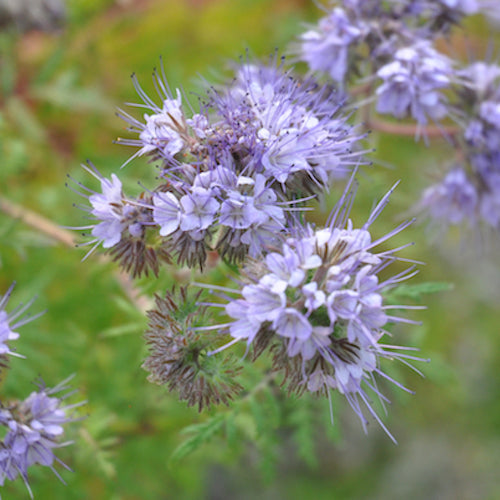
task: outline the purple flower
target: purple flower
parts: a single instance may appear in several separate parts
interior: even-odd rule
[[[496,192],[485,192],[481,198],[479,210],[482,217],[484,221],[497,231],[500,231],[500,190]]]
[[[259,209],[256,205],[256,200],[252,193],[256,182],[251,177],[240,176],[236,183],[235,189],[230,189],[221,206],[220,215],[220,223],[233,229],[247,229],[253,224],[257,225],[261,224],[269,219],[269,215],[263,210]],[[268,201],[276,201],[276,195],[272,190],[268,189],[269,193]],[[277,206],[270,204],[271,212],[274,207],[278,212],[283,220],[283,211]],[[262,175],[258,175],[259,179],[265,180]],[[265,189],[264,185],[261,186]]]
[[[121,109],[118,115],[129,124],[128,130],[138,135],[139,139],[118,139],[120,144],[136,147],[140,148],[127,162],[138,156],[151,155],[153,159],[160,158],[164,161],[167,168],[179,165],[174,156],[181,152],[195,150],[199,141],[207,136],[208,130],[208,120],[204,115],[194,114],[191,118],[187,118],[182,105],[182,99],[180,91],[176,89],[175,98],[164,78],[163,64],[160,73],[155,70],[153,77],[162,102],[160,106],[153,101],[143,90],[134,75],[133,82],[137,92],[144,104],[134,105],[148,109],[152,114],[145,113],[143,117],[144,123]]]
[[[23,401],[12,404],[1,411],[0,422],[7,430],[0,451],[0,485],[4,484],[5,479],[14,480],[18,475],[22,477],[30,493],[28,481],[28,468],[36,464],[49,467],[62,482],[62,480],[54,467],[55,460],[69,470],[69,468],[55,456],[54,449],[72,444],[69,442],[61,442],[65,425],[76,420],[74,416],[69,411],[85,403],[82,402],[70,405],[64,404],[64,399],[71,395],[73,391],[61,397],[54,396],[59,392],[67,390],[68,379],[51,389],[46,388],[43,384],[39,386],[38,391],[32,393]]]
[[[447,114],[446,97],[439,91],[451,85],[452,68],[450,60],[437,52],[428,41],[418,41],[414,45],[400,49],[394,54],[394,60],[378,70],[377,74],[383,81],[382,85],[376,91],[378,98],[377,111],[381,113],[389,113],[398,118],[404,118],[410,114],[420,125],[426,125],[429,117],[435,121],[439,120]]]
[[[209,88],[206,100],[200,100],[201,112],[187,117],[182,105],[180,91],[173,95],[162,71],[154,73],[155,84],[162,101],[160,106],[147,96],[134,78],[136,89],[148,110],[143,123],[122,112],[121,116],[131,125],[130,130],[138,134],[139,138],[119,142],[140,148],[134,156],[146,154],[161,162],[160,184],[136,200],[124,196],[119,179],[115,175],[106,180],[94,169],[87,169],[101,181],[102,193],[95,193],[82,187],[92,206],[91,214],[98,222],[91,226],[94,248],[101,244],[128,267],[133,267],[139,274],[152,253],[146,243],[145,232],[158,231],[163,245],[176,253],[180,264],[203,266],[208,250],[215,250],[231,262],[240,262],[248,255],[255,258],[264,254],[270,246],[277,243],[287,224],[288,212],[302,209],[298,204],[310,196],[329,189],[331,183],[362,162],[362,151],[355,145],[360,138],[347,123],[347,117],[339,113],[343,98],[327,87],[321,87],[312,79],[298,80],[275,61],[272,65],[243,64],[238,67],[233,82],[219,89]],[[147,250],[136,251],[139,246]]]
[[[255,321],[262,323],[266,321],[274,321],[284,311],[287,300],[285,294],[287,284],[275,276],[271,275],[265,275],[255,284],[251,284],[244,287],[241,293],[248,304],[248,309],[247,314],[252,317]]]
[[[365,426],[366,421],[360,406],[362,401],[371,414],[375,415],[366,392],[367,388],[373,388],[372,379],[376,373],[388,378],[380,369],[378,360],[382,358],[405,358],[406,355],[387,351],[381,340],[388,332],[384,329],[388,323],[408,321],[397,316],[390,315],[384,297],[385,290],[412,276],[413,267],[381,282],[378,273],[397,259],[392,251],[375,252],[373,248],[406,227],[410,222],[405,222],[385,236],[374,241],[368,229],[388,201],[389,193],[377,205],[364,225],[358,229],[354,228],[345,211],[351,205],[353,196],[349,185],[325,228],[316,229],[311,226],[296,227],[286,240],[263,260],[250,265],[238,297],[225,305],[226,312],[233,320],[226,329],[235,340],[244,340],[259,353],[270,343],[273,347],[275,369],[285,371],[290,390],[300,391],[305,387],[314,392],[336,389],[343,393]]]
[[[88,213],[93,223],[85,226],[70,227],[77,230],[91,230],[90,234],[93,238],[82,245],[93,245],[82,260],[84,260],[100,245],[133,277],[147,274],[151,271],[158,276],[160,262],[171,263],[171,254],[166,242],[158,238],[158,234],[169,234],[176,229],[178,214],[172,214],[173,208],[165,202],[169,196],[148,191],[141,193],[136,199],[123,195],[121,180],[113,173],[109,179],[102,176],[90,162],[89,166],[83,165],[84,169],[101,183],[101,191],[97,192],[72,179],[81,190],[71,189],[88,201],[90,206],[77,206]],[[157,189],[162,193],[165,187],[161,186]],[[150,238],[151,232],[157,233]]]
[[[85,258],[100,244],[106,249],[116,248],[122,241],[132,238],[142,239],[144,235],[144,229],[152,224],[152,207],[143,201],[125,197],[122,190],[122,183],[115,174],[111,174],[110,179],[103,177],[94,165],[90,164],[81,166],[101,183],[101,192],[93,191],[77,181],[74,181],[82,191],[73,190],[78,194],[88,200],[90,206],[78,206],[91,214],[96,223],[86,226],[76,227],[72,229],[91,229],[91,234],[94,238],[85,244],[94,244]]]
[[[181,208],[179,202],[173,193],[169,192],[167,193],[155,193],[153,197],[153,202],[154,206],[153,213],[153,219],[160,227],[159,235],[163,236],[167,236],[177,230],[179,226],[181,218]]]
[[[25,316],[23,319],[22,316],[32,304],[34,299],[30,300],[27,304],[20,304],[9,313],[5,309],[12,293],[15,283],[14,281],[3,296],[0,296],[0,356],[8,355],[14,355],[20,357],[20,355],[15,353],[10,347],[9,342],[19,338],[19,334],[14,330],[39,317],[44,312],[31,316]]]
[[[500,149],[500,100],[494,101],[485,101],[481,103],[479,111],[479,117],[481,121],[482,142],[481,140],[474,141],[480,146],[484,146],[487,152],[497,153]]]
[[[246,246],[251,257],[256,257],[262,254],[268,246],[275,242],[279,234],[284,230],[285,214],[285,207],[278,201],[278,197],[275,191],[267,186],[265,176],[257,173],[254,178],[241,175],[234,179],[233,185],[226,185],[220,196],[224,200],[221,205],[219,222],[225,228],[225,234],[219,246],[223,254],[229,251],[231,247],[235,249]]]
[[[92,230],[92,235],[98,240],[102,242],[104,248],[109,248],[115,245],[120,241],[122,232],[125,226],[122,222],[124,201],[123,198],[122,185],[116,174],[111,174],[111,181],[105,178],[101,178],[101,185],[102,193],[97,193],[89,196],[89,201],[92,206],[91,214],[101,221]]]
[[[305,340],[309,338],[312,333],[313,328],[312,327],[306,316],[292,307],[289,307],[282,310],[273,322],[272,326],[278,335],[296,340]]]
[[[137,154],[141,155],[157,151],[168,157],[173,156],[184,148],[184,142],[179,132],[174,125],[174,119],[166,110],[161,113],[153,115],[143,115],[146,121],[144,130],[139,134],[139,140],[144,144]]]
[[[344,174],[351,165],[360,161],[361,152],[354,151],[353,146],[361,137],[354,134],[351,128],[346,125],[346,118],[337,114],[342,103],[338,95],[317,85],[313,80],[299,81],[281,67],[246,65],[239,69],[235,80],[231,86],[222,92],[212,92],[210,106],[221,119],[213,128],[218,131],[215,142],[220,147],[233,152],[232,156],[225,156],[223,161],[230,162],[226,166],[231,169],[236,165],[245,176],[253,176],[253,172],[263,174],[270,184],[275,181],[281,184],[282,190],[291,199],[300,191],[317,192],[328,187],[332,180]]]
[[[183,231],[201,231],[207,229],[213,222],[220,205],[218,201],[215,199],[214,194],[211,190],[199,187],[193,187],[189,194],[184,195],[180,200],[181,209],[182,209],[180,228]]]
[[[300,36],[301,42],[300,58],[307,62],[312,71],[322,71],[329,74],[333,80],[343,84],[345,80],[348,67],[349,51],[350,47],[358,42],[363,37],[363,26],[358,25],[350,19],[346,11],[340,8],[334,8],[328,15],[320,20],[316,29],[311,29]]]
[[[430,188],[424,194],[424,199],[433,196],[438,210],[443,210],[442,205],[447,203],[452,205],[447,198],[453,198],[453,206],[448,208],[454,212],[452,223],[459,223],[465,216],[472,222],[482,221],[496,230],[500,229],[500,205],[497,201],[500,195],[500,91],[499,85],[500,69],[497,65],[477,62],[464,69],[461,73],[463,87],[459,93],[461,107],[467,110],[468,114],[461,124],[464,128],[463,137],[463,147],[466,164],[468,168],[467,181],[469,186],[465,188],[465,173],[458,177],[453,171],[448,174],[449,180],[456,178],[454,182],[447,182],[446,187],[440,188],[440,196],[437,196],[438,187]],[[438,197],[443,198],[442,204],[436,201]]]
[[[465,218],[471,222],[475,220],[478,198],[477,190],[473,183],[469,180],[464,170],[460,167],[456,167],[449,172],[441,182],[426,189],[423,194],[419,205],[427,210],[432,218],[442,221],[447,224],[460,224]]]

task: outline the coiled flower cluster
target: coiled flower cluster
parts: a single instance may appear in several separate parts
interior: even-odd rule
[[[348,218],[348,208],[352,203],[353,192],[347,190],[325,228],[317,229],[309,225],[297,227],[295,232],[277,249],[268,253],[264,259],[250,264],[244,271],[244,280],[236,298],[230,299],[224,307],[226,313],[232,320],[226,328],[229,334],[236,340],[245,341],[256,357],[268,348],[273,352],[273,369],[283,372],[289,391],[301,393],[305,391],[328,395],[332,389],[343,393],[365,427],[367,420],[359,403],[363,403],[378,420],[366,390],[374,391],[381,399],[374,376],[378,375],[397,383],[380,369],[379,360],[383,358],[419,359],[397,351],[398,347],[381,343],[386,333],[386,324],[410,321],[390,314],[390,308],[404,309],[412,307],[384,304],[384,292],[414,275],[414,267],[381,281],[379,273],[397,259],[393,250],[376,252],[374,248],[406,227],[411,222],[405,222],[380,239],[373,241],[369,228],[389,199],[389,192],[377,205],[364,225],[357,230]]]
[[[309,78],[297,78],[281,64],[251,64],[247,61],[236,67],[234,79],[224,86],[210,87],[199,100],[199,110],[188,109],[180,90],[171,91],[162,69],[154,72],[154,81],[162,103],[156,104],[143,90],[134,76],[134,84],[146,111],[141,120],[122,110],[120,114],[136,137],[118,140],[120,144],[137,148],[129,161],[145,156],[159,171],[156,185],[134,197],[125,194],[119,176],[103,177],[93,165],[83,167],[100,182],[100,191],[92,191],[79,182],[77,192],[89,202],[84,208],[93,222],[81,229],[91,230],[90,253],[101,244],[132,276],[157,272],[165,262],[203,269],[210,253],[224,260],[234,270],[241,269],[239,298],[230,298],[235,291],[214,284],[198,285],[225,293],[227,304],[217,304],[231,320],[218,325],[209,303],[193,297],[185,287],[155,297],[155,307],[148,312],[149,328],[144,336],[149,350],[143,368],[149,372],[148,380],[176,392],[181,400],[201,409],[220,403],[228,404],[244,388],[234,378],[243,370],[223,351],[230,345],[245,341],[253,361],[266,351],[271,352],[273,370],[283,373],[289,392],[308,392],[329,397],[334,390],[344,394],[366,429],[367,420],[362,404],[385,428],[371,404],[367,390],[386,400],[376,387],[375,375],[394,381],[380,369],[379,359],[419,359],[381,342],[389,323],[410,321],[390,314],[384,293],[415,273],[413,267],[391,278],[381,279],[378,274],[397,259],[396,250],[376,252],[372,249],[409,225],[405,222],[384,237],[374,240],[368,230],[388,201],[390,193],[383,198],[360,229],[356,229],[348,218],[354,195],[354,173],[360,164],[366,163],[360,141],[365,136],[348,123],[349,114],[342,113],[344,94]],[[304,221],[310,198],[321,198],[350,173],[350,180],[326,226],[318,230]],[[419,96],[416,103],[406,100],[404,108],[421,115],[438,113],[437,107],[425,108]],[[228,334],[233,339],[225,345]],[[428,94],[435,90],[430,84]]]
[[[500,65],[476,62],[460,71],[463,88],[454,107],[459,118],[460,132],[456,137],[462,153],[453,166],[445,175],[443,179],[425,190],[420,203],[435,220],[447,225],[456,225],[465,220],[471,228],[478,228],[482,225],[496,232],[500,231]]]
[[[144,337],[149,349],[149,354],[142,367],[149,372],[148,380],[159,385],[166,385],[170,391],[177,391],[181,400],[185,400],[189,406],[197,405],[199,411],[212,405],[223,403],[227,405],[243,388],[235,379],[243,367],[237,365],[231,355],[216,358],[208,356],[209,349],[215,340],[212,335],[196,331],[196,327],[207,320],[207,308],[198,306],[199,293],[193,297],[188,295],[187,288],[184,287],[166,294],[165,298],[156,295],[155,308],[148,312],[149,328]]]
[[[407,0],[389,1],[353,0],[332,5],[318,24],[301,35],[295,50],[301,60],[306,61],[313,72],[326,75],[345,91],[357,96],[367,94],[361,100],[364,116],[369,126],[394,134],[414,133],[417,138],[442,135],[454,149],[453,160],[430,177],[438,181],[424,189],[416,209],[427,213],[438,228],[462,224],[477,231],[485,227],[498,233],[500,229],[500,173],[498,168],[500,144],[500,114],[499,65],[488,61],[478,61],[466,66],[442,53],[443,41],[449,38],[451,30],[460,24],[465,17],[480,13],[494,20],[500,15],[499,3],[488,0]],[[372,108],[381,115],[390,115],[398,120],[411,119],[417,124],[413,127],[407,122],[400,130],[397,124],[371,117]],[[356,82],[359,87],[348,87]]]
[[[154,73],[155,82],[162,99],[162,105],[155,104],[145,93],[134,78],[134,83],[148,111],[141,122],[122,110],[119,115],[128,122],[130,131],[138,134],[138,139],[120,139],[118,143],[139,148],[132,158],[146,156],[161,169],[158,185],[135,198],[124,195],[121,182],[115,173],[106,179],[92,166],[85,168],[101,182],[101,192],[94,192],[79,184],[81,195],[89,200],[91,207],[85,207],[97,223],[79,229],[91,229],[93,249],[100,244],[135,276],[151,270],[156,274],[160,263],[175,255],[178,263],[202,268],[210,251],[214,251],[231,262],[240,262],[248,255],[254,258],[263,255],[266,247],[277,243],[280,234],[284,232],[290,213],[309,197],[328,190],[332,183],[362,161],[362,150],[355,145],[362,136],[353,131],[341,111],[342,100],[337,93],[312,81],[295,79],[282,65],[260,66],[246,63],[239,66],[232,84],[219,89],[209,88],[198,113],[187,113],[179,90],[173,95],[162,73]]]

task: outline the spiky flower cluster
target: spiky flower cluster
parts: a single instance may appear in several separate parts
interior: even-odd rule
[[[172,391],[178,392],[180,400],[187,401],[188,406],[197,405],[199,411],[214,404],[222,403],[227,404],[243,389],[234,378],[241,370],[230,356],[215,358],[207,355],[214,340],[211,336],[196,331],[196,327],[206,323],[206,308],[197,306],[198,294],[193,297],[188,296],[186,287],[166,294],[165,298],[156,296],[156,308],[148,312],[149,329],[144,336],[149,349],[149,354],[142,367],[149,372],[148,380],[159,385],[165,385]]]
[[[54,455],[54,449],[72,444],[60,441],[64,432],[63,425],[75,420],[70,411],[84,403],[68,405],[64,404],[64,400],[72,395],[74,391],[58,396],[54,395],[68,390],[68,379],[51,389],[46,387],[42,382],[38,384],[38,389],[30,394],[26,399],[18,401],[7,401],[2,397],[0,401],[0,423],[5,429],[4,437],[0,443],[0,487],[4,484],[6,479],[13,480],[20,476],[23,480],[31,496],[32,495],[28,480],[28,469],[35,464],[49,467],[59,479],[63,481],[54,467],[54,462],[58,462],[67,469],[71,469]],[[7,342],[18,338],[19,334],[13,330],[39,316],[40,314],[19,319],[32,303],[32,301],[25,305],[20,305],[10,313],[5,312],[5,308],[13,289],[14,283],[0,300],[0,326],[2,366],[6,366],[5,359],[7,354],[14,354]]]
[[[334,180],[345,175],[354,164],[360,164],[362,151],[354,147],[361,136],[353,131],[340,111],[342,101],[336,93],[309,80],[297,80],[281,65],[258,66],[247,63],[241,64],[232,83],[221,89],[209,88],[199,113],[187,112],[178,89],[173,96],[162,73],[155,72],[154,81],[163,102],[158,106],[145,93],[134,78],[134,82],[148,112],[141,121],[122,111],[119,115],[130,124],[129,130],[138,134],[138,139],[120,139],[119,143],[139,148],[132,158],[145,155],[161,169],[158,185],[135,198],[124,196],[121,181],[114,173],[110,179],[102,177],[93,167],[86,169],[100,180],[102,192],[94,192],[78,184],[92,207],[86,207],[97,223],[90,226],[94,247],[101,244],[127,269],[138,275],[151,269],[156,275],[160,261],[167,261],[174,253],[179,264],[203,267],[208,251],[214,250],[232,262],[241,262],[247,254],[255,258],[263,254],[266,247],[277,243],[277,236],[285,231],[288,215],[303,199],[328,189]]]
[[[392,2],[352,1],[344,2],[342,7],[335,7],[319,22],[318,26],[301,35],[299,52],[301,59],[307,62],[312,70],[325,72],[335,81],[343,85],[354,75],[372,75],[380,84],[376,91],[378,112],[390,114],[400,119],[412,116],[420,125],[425,125],[430,117],[435,122],[446,116],[445,97],[442,90],[450,87],[454,73],[450,60],[433,48],[432,41],[447,31],[450,25],[459,21],[462,16],[476,12],[476,7],[469,2],[432,2],[412,1]],[[362,55],[366,48],[370,56],[368,63]]]
[[[437,1],[415,0],[387,1],[353,0],[331,7],[315,27],[301,35],[297,52],[313,71],[324,73],[348,91],[347,84],[357,80],[368,88],[365,106],[375,99],[374,111],[401,119],[412,118],[416,123],[415,135],[427,138],[427,124],[435,124],[449,143],[451,134],[459,154],[450,164],[439,182],[429,187],[423,192],[419,206],[442,226],[466,224],[474,228],[485,226],[500,231],[500,173],[498,168],[500,143],[500,98],[498,65],[480,61],[464,67],[438,51],[435,42],[444,37],[467,16],[482,13],[491,18],[499,14],[500,3],[487,0],[441,0]],[[370,121],[370,112],[367,106],[363,115]],[[450,118],[456,125],[443,126]],[[396,127],[386,127],[398,134]]]
[[[60,480],[64,482],[54,466],[55,461],[68,470],[72,470],[54,455],[54,449],[69,445],[72,442],[61,442],[64,431],[63,425],[76,420],[70,414],[71,410],[83,403],[68,405],[64,404],[64,400],[75,392],[73,391],[62,395],[54,396],[70,387],[66,385],[69,379],[50,389],[40,384],[37,391],[33,392],[23,401],[1,403],[0,414],[0,424],[6,428],[7,432],[0,445],[0,485],[3,485],[6,479],[13,480],[21,476],[29,491],[28,474],[28,469],[35,464],[49,467]]]
[[[389,314],[391,308],[403,309],[407,306],[390,306],[384,303],[384,292],[415,273],[412,267],[390,278],[382,280],[378,276],[380,272],[397,259],[393,250],[375,252],[374,248],[406,227],[410,222],[404,223],[382,238],[373,241],[369,228],[388,201],[390,192],[379,203],[361,228],[355,229],[348,215],[354,193],[347,190],[324,228],[316,229],[311,226],[300,226],[278,249],[267,254],[264,260],[253,263],[244,270],[245,281],[238,292],[239,298],[230,299],[224,310],[232,320],[227,327],[228,333],[236,340],[243,340],[253,349],[255,358],[269,347],[274,354],[274,369],[283,372],[289,390],[300,393],[307,391],[329,395],[331,390],[337,390],[345,396],[365,427],[367,422],[362,410],[362,402],[373,416],[382,424],[371,404],[366,390],[373,391],[382,400],[386,399],[378,391],[374,375],[379,375],[401,386],[381,370],[379,363],[380,358],[417,359],[406,354],[395,352],[396,346],[383,344],[381,340],[387,333],[385,325],[409,320]]]
[[[355,230],[347,215],[353,199],[353,176],[326,228],[317,231],[303,220],[308,201],[329,191],[332,185],[365,162],[359,140],[365,136],[356,132],[341,112],[343,97],[329,86],[321,86],[311,79],[297,78],[281,64],[262,65],[246,62],[237,66],[234,79],[224,86],[208,88],[196,112],[185,105],[180,90],[170,91],[163,70],[154,72],[154,82],[162,103],[156,104],[133,78],[145,112],[142,121],[121,110],[119,114],[137,137],[119,140],[120,144],[137,148],[130,161],[144,156],[159,169],[158,184],[135,197],[127,196],[116,173],[104,178],[93,165],[83,167],[102,184],[96,192],[79,183],[78,192],[89,201],[85,208],[94,221],[84,228],[90,230],[92,250],[101,245],[134,276],[151,271],[157,275],[160,265],[175,259],[177,264],[203,268],[210,251],[232,264],[232,268],[244,268],[241,298],[231,301],[223,308],[232,320],[224,325],[214,324],[207,304],[189,296],[185,287],[157,297],[155,308],[148,313],[149,328],[144,337],[150,351],[142,367],[149,372],[148,380],[177,393],[180,399],[201,409],[219,403],[228,404],[243,388],[234,378],[241,370],[225,352],[227,334],[233,337],[229,345],[245,340],[254,359],[270,348],[275,370],[283,371],[290,391],[329,395],[334,389],[344,393],[365,427],[367,422],[361,403],[380,421],[367,396],[367,388],[384,399],[375,386],[374,374],[390,379],[379,367],[379,358],[412,358],[380,342],[388,322],[396,323],[404,320],[388,315],[383,293],[413,273],[412,269],[382,281],[377,274],[395,259],[394,251],[373,253],[372,248],[407,226],[407,222],[385,237],[373,241],[368,229],[387,202],[388,195],[379,203],[363,227]],[[437,90],[431,84],[414,100],[405,104],[415,115],[440,114],[430,96]],[[227,290],[209,283],[206,288]]]

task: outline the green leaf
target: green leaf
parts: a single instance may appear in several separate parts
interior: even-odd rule
[[[216,415],[205,422],[189,426],[185,428],[181,431],[181,434],[193,434],[176,448],[170,458],[170,462],[178,461],[185,457],[197,449],[202,445],[210,440],[214,435],[220,431],[224,424],[225,420],[225,415]]]
[[[114,327],[109,328],[101,332],[100,335],[101,338],[108,338],[119,337],[119,336],[135,334],[140,335],[144,330],[144,325],[141,321],[141,323],[128,323]]]
[[[425,282],[411,285],[403,284],[385,294],[386,298],[390,303],[396,300],[396,299],[407,298],[414,300],[419,300],[424,295],[436,293],[445,291],[449,291],[453,289],[453,284],[444,282]]]
[[[22,99],[16,97],[12,97],[6,102],[7,118],[21,130],[24,138],[34,142],[41,143],[46,139],[46,134],[39,117]]]
[[[87,87],[79,86],[77,80],[78,75],[75,70],[67,70],[59,75],[54,80],[49,83],[36,86],[33,90],[33,95],[54,105],[74,111],[91,111],[105,113],[110,113],[113,109],[111,102],[104,96],[101,90],[96,87]]]
[[[314,431],[313,405],[310,397],[304,397],[294,402],[294,406],[289,416],[289,420],[293,427],[293,439],[297,446],[298,454],[311,468],[317,466],[318,462],[314,445],[315,440]]]

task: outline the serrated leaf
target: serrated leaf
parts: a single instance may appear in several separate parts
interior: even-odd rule
[[[300,400],[296,401],[293,409],[290,414],[289,419],[293,427],[293,438],[297,446],[298,455],[311,467],[315,467],[318,462],[315,451],[314,442],[314,425],[313,410],[311,402],[307,398],[303,398]]]
[[[453,284],[442,282],[426,282],[412,285],[403,284],[385,294],[388,301],[393,301],[394,299],[407,298],[414,300],[418,300],[424,295],[453,290]]]
[[[98,88],[88,87],[81,87],[77,85],[77,73],[71,69],[62,73],[55,79],[49,83],[37,86],[33,91],[33,95],[54,105],[73,110],[101,112],[104,113],[110,112],[113,108],[109,100],[105,98]]]
[[[102,338],[111,338],[125,335],[138,334],[142,334],[144,329],[144,325],[141,321],[141,323],[129,323],[107,329],[101,332],[99,336]]]
[[[182,434],[193,433],[193,435],[180,444],[174,451],[170,458],[170,462],[178,461],[185,457],[197,449],[203,444],[207,442],[222,428],[225,421],[225,415],[216,415],[207,421],[202,423],[189,426],[185,428],[181,431]]]
[[[237,443],[237,427],[235,423],[235,416],[233,412],[228,412],[225,421],[225,436],[229,447],[234,447]]]

